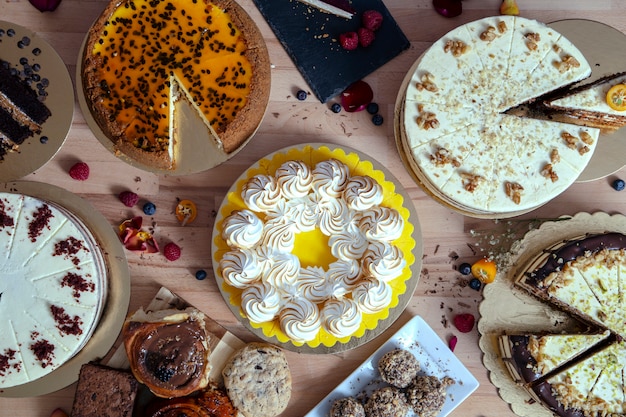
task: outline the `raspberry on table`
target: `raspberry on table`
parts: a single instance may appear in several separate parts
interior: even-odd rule
[[[88,179],[90,171],[87,163],[83,162],[78,162],[70,168],[69,173],[70,177],[76,180],[83,181]]]
[[[359,38],[357,32],[346,32],[339,35],[339,41],[342,47],[347,50],[356,50],[359,45]]]
[[[181,254],[181,249],[176,243],[172,242],[166,244],[163,250],[163,253],[166,259],[170,261],[174,261],[180,258]]]
[[[458,314],[454,317],[453,321],[458,330],[463,333],[467,333],[471,331],[474,327],[475,319],[473,315],[469,313],[461,313],[463,314]]]
[[[136,205],[139,199],[138,195],[135,193],[131,191],[123,191],[118,196],[120,200],[124,205],[128,207],[132,207]]]
[[[368,10],[363,12],[361,20],[362,26],[372,31],[378,30],[381,26],[383,21],[383,17],[381,13],[376,10]]]

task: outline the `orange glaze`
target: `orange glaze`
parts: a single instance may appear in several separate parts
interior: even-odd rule
[[[252,74],[251,64],[244,55],[248,47],[241,33],[233,24],[227,13],[211,3],[195,0],[185,2],[184,8],[180,8],[180,3],[163,0],[127,0],[116,9],[106,22],[103,33],[93,50],[93,54],[102,56],[104,64],[98,73],[105,91],[104,104],[120,125],[125,127],[125,138],[136,146],[151,151],[168,150],[170,138],[170,107],[171,81],[172,75],[203,114],[214,130],[219,134],[245,104],[249,93]]]

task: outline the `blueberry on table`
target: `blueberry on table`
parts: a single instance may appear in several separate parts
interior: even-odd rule
[[[620,179],[617,179],[613,181],[613,188],[617,191],[623,191],[626,186],[626,184],[624,180]]]
[[[296,98],[301,101],[305,101],[308,96],[308,94],[307,92],[303,90],[299,90],[296,95]]]
[[[477,278],[473,278],[469,281],[469,285],[472,289],[477,291],[481,289],[482,285],[482,282]]]
[[[467,263],[462,263],[459,267],[459,272],[463,275],[467,275],[471,274],[471,264]]]
[[[199,269],[201,270],[196,271],[195,276],[197,280],[204,280],[207,276],[207,274],[205,270]]]
[[[341,112],[341,105],[338,103],[333,103],[331,106],[331,111],[335,113],[337,113]]]
[[[382,115],[379,114],[375,114],[372,118],[372,123],[377,126],[378,126],[382,125],[384,120]]]

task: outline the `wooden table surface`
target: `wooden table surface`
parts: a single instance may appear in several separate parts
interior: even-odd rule
[[[480,387],[451,414],[465,417],[514,416],[507,403],[500,398],[483,364],[476,330],[462,335],[449,323],[454,314],[467,311],[477,316],[482,294],[463,285],[467,279],[455,270],[461,262],[476,260],[489,245],[484,241],[475,246],[471,230],[489,230],[495,222],[465,217],[438,204],[419,188],[404,168],[395,146],[392,121],[395,101],[402,79],[416,58],[434,41],[451,29],[466,22],[498,13],[500,0],[467,0],[463,2],[464,12],[458,18],[446,19],[434,12],[431,0],[386,0],[385,3],[411,42],[411,48],[367,77],[385,120],[382,126],[374,127],[367,112],[334,114],[312,96],[302,103],[294,97],[295,90],[307,88],[304,80],[251,0],[238,0],[258,24],[268,45],[272,66],[272,86],[269,107],[258,133],[242,151],[226,163],[205,172],[182,177],[159,176],[131,167],[108,152],[90,131],[76,101],[73,123],[67,140],[59,153],[46,165],[24,179],[52,184],[65,188],[87,200],[108,219],[113,227],[132,215],[142,214],[140,206],[128,210],[115,197],[121,190],[129,189],[156,204],[156,237],[161,242],[174,241],[182,247],[182,256],[177,262],[167,262],[162,255],[127,252],[132,284],[129,311],[148,303],[162,284],[172,289],[246,342],[256,338],[239,323],[222,298],[213,278],[210,240],[215,214],[226,192],[236,178],[259,158],[283,147],[311,142],[325,142],[352,147],[372,155],[395,175],[415,205],[422,231],[424,251],[422,271],[417,288],[406,310],[386,332],[367,344],[343,353],[313,356],[287,352],[293,377],[293,392],[289,407],[281,416],[292,417],[303,416],[402,325],[415,315],[421,315],[442,339],[459,336],[455,354],[480,382]],[[77,57],[81,43],[92,22],[105,7],[106,0],[64,0],[53,13],[40,13],[25,0],[1,0],[0,18],[28,27],[49,41],[65,62],[74,82]],[[604,178],[574,185],[558,198],[522,218],[550,218],[584,211],[618,213],[626,210],[626,194],[614,191],[610,185],[612,179],[626,171],[618,172]],[[593,19],[626,32],[626,2],[618,0],[518,0],[522,16],[548,22],[568,18]],[[70,412],[76,384],[56,392],[34,398],[0,398],[0,416],[47,417],[58,406]],[[172,214],[176,200],[185,198],[196,201],[200,215],[193,224],[182,227]],[[66,172],[79,159],[91,166],[90,180],[82,182],[72,180]],[[202,267],[210,276],[202,281],[195,280],[194,272]]]

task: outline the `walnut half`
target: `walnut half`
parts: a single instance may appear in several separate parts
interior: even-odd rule
[[[481,175],[466,173],[460,173],[464,189],[469,192],[473,193],[484,179]]]
[[[522,185],[518,183],[508,182],[509,181],[505,182],[505,192],[506,194],[514,203],[519,205],[521,201],[521,193],[524,189]]]

